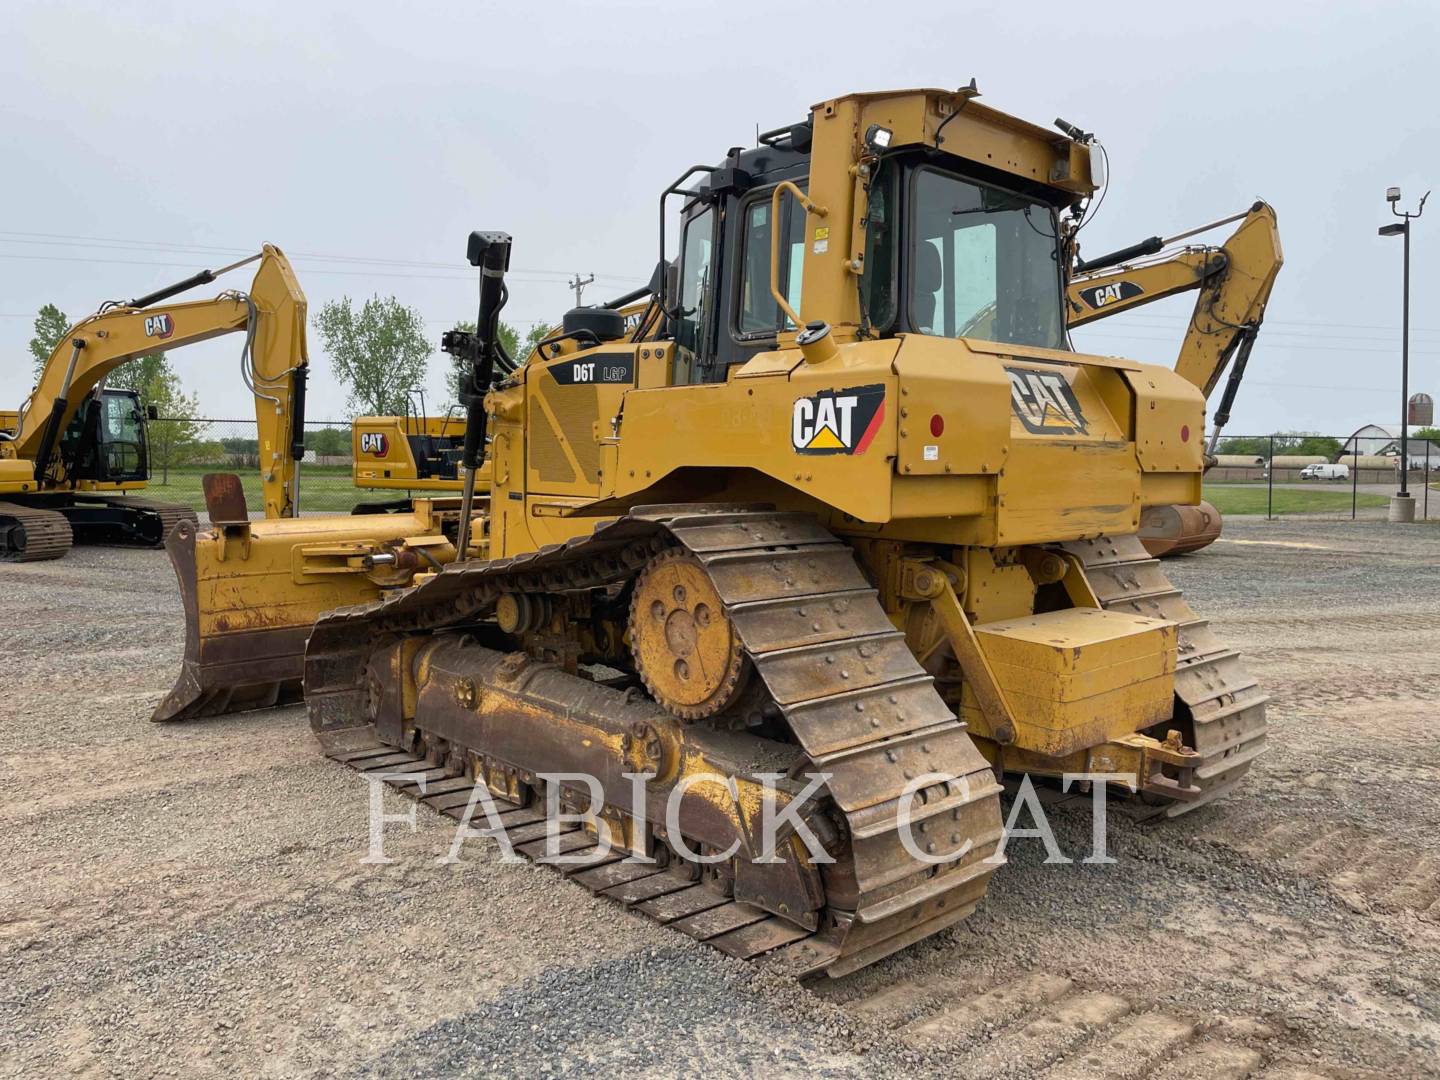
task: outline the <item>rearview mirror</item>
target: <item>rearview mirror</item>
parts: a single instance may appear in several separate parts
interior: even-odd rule
[[[146,406],[145,412],[148,420],[155,421],[159,419],[158,414],[158,409],[156,405],[152,404]]]

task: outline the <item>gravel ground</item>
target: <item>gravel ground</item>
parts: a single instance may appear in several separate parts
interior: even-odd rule
[[[0,567],[4,687],[0,716],[0,1075],[546,1076],[578,1073],[730,1076],[813,1073],[829,1075],[1390,1077],[1434,1075],[1440,1058],[1440,728],[1434,707],[1440,662],[1440,532],[1377,523],[1233,520],[1214,549],[1168,564],[1171,575],[1273,693],[1271,751],[1227,802],[1158,826],[1112,816],[1109,866],[1089,865],[1089,802],[1054,805],[1049,816],[1071,865],[1046,865],[1039,841],[1016,838],[982,908],[967,922],[848,979],[802,988],[764,967],[733,961],[531,866],[500,865],[491,846],[474,843],[459,866],[435,865],[449,842],[449,821],[422,809],[415,835],[391,828],[388,866],[363,866],[368,793],[358,777],[317,754],[299,708],[163,727],[146,719],[178,670],[183,618],[163,553],[79,548],[61,563]]]

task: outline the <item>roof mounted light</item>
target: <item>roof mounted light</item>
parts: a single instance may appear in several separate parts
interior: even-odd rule
[[[869,125],[864,137],[864,143],[871,153],[878,154],[890,147],[893,137],[893,131],[877,123]]]

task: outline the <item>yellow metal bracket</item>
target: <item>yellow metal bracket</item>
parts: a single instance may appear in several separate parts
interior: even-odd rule
[[[928,601],[950,642],[965,678],[984,716],[991,726],[993,739],[1003,745],[1014,742],[1016,730],[1014,713],[1003,692],[957,595],[949,571],[958,575],[956,580],[964,580],[961,572],[942,563],[906,559],[901,564],[901,595],[908,599]]]
[[[1062,552],[1057,555],[1066,565],[1065,572],[1060,579],[1072,605],[1078,608],[1102,608],[1101,604],[1084,572],[1082,564],[1078,556],[1068,552]]]
[[[1184,746],[1180,732],[1171,728],[1163,741],[1139,732],[1114,739],[1091,750],[1088,755],[1087,772],[1116,774],[1130,773],[1136,776],[1138,790],[1182,802],[1194,801],[1204,796],[1204,790],[1195,783],[1194,771],[1203,761],[1198,751]]]
[[[232,552],[232,544],[237,548],[239,561],[247,561],[250,555],[251,543],[251,530],[248,523],[218,524],[216,528],[219,534],[220,543],[217,549],[216,562],[225,562]]]

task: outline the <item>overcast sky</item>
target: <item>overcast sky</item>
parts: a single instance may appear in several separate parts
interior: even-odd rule
[[[1400,184],[1407,207],[1440,178],[1440,3],[985,4],[828,1],[795,6],[770,3],[532,3],[97,2],[9,0],[0,44],[0,121],[4,150],[0,245],[0,404],[13,409],[31,385],[27,343],[35,310],[52,301],[77,320],[106,299],[133,296],[274,241],[290,254],[313,311],[332,298],[392,294],[421,312],[433,339],[456,320],[474,318],[476,288],[463,248],[471,228],[503,229],[515,236],[508,321],[554,320],[569,305],[571,273],[597,275],[586,299],[597,301],[644,283],[655,260],[657,193],[686,167],[804,116],[810,104],[848,91],[965,84],[974,75],[987,104],[1046,125],[1057,115],[1099,134],[1110,154],[1113,186],[1085,238],[1091,254],[1242,210],[1258,195],[1277,207],[1286,260],[1229,431],[1237,433],[1298,429],[1338,432],[1399,419],[1400,242],[1375,235],[1389,218],[1384,188]],[[1412,271],[1412,389],[1440,392],[1440,194],[1415,230]],[[1172,364],[1193,298],[1177,298],[1076,334],[1077,347]],[[236,335],[173,353],[173,366],[210,416],[254,415],[237,370],[240,339]],[[311,417],[344,417],[344,397],[312,332]],[[436,352],[430,385],[438,395],[443,355]],[[223,284],[247,287],[244,271]]]

